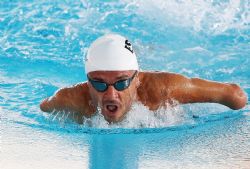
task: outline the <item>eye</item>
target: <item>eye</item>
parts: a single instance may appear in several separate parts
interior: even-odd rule
[[[126,80],[121,80],[115,83],[115,88],[120,91],[121,90],[122,90],[126,89],[129,85],[129,80],[128,79]]]
[[[92,84],[94,88],[98,91],[102,91],[106,90],[107,86],[105,83],[101,82],[93,81]]]

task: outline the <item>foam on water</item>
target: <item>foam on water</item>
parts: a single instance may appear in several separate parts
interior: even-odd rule
[[[140,103],[135,103],[132,107],[132,109],[121,122],[110,124],[107,123],[102,115],[99,111],[96,115],[89,119],[84,119],[84,124],[82,125],[87,127],[104,128],[151,128],[164,127],[171,126],[179,124],[179,125],[185,121],[184,118],[184,112],[181,108],[175,107],[167,109],[163,108],[155,112],[151,111],[146,107]]]
[[[180,27],[189,27],[196,31],[202,31],[209,34],[220,34],[229,30],[235,29],[240,30],[245,30],[249,29],[249,23],[250,19],[249,14],[249,1],[234,0],[224,1],[205,0],[197,1],[188,0],[182,1],[147,0],[146,0],[136,0],[132,2],[138,7],[138,13],[146,17],[166,25],[172,25]]]
[[[46,118],[44,122],[44,118],[36,118],[37,122],[41,125],[42,128],[50,127],[53,131],[55,128],[62,129],[66,131],[77,132],[81,132],[93,134],[99,133],[97,134],[128,133],[142,133],[167,131],[176,130],[180,130],[184,128],[190,128],[201,125],[205,123],[222,120],[227,118],[231,118],[238,117],[245,113],[245,110],[233,112],[229,111],[227,107],[216,104],[208,104],[180,105],[177,103],[173,106],[168,106],[168,108],[163,107],[155,111],[151,111],[146,107],[140,103],[134,103],[130,111],[129,111],[121,122],[113,123],[108,123],[104,118],[104,117],[99,110],[95,115],[90,118],[83,118],[83,124],[76,124],[70,117],[74,116],[73,113],[63,112],[54,112],[50,114],[44,114]]]

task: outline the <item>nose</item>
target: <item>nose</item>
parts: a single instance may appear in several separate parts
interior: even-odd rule
[[[105,97],[110,98],[116,98],[118,96],[118,92],[113,86],[109,86],[104,95]]]

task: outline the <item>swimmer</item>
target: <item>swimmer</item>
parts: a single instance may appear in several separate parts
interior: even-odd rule
[[[88,50],[85,60],[85,70],[88,81],[69,87],[63,88],[57,91],[54,96],[47,98],[41,102],[40,107],[42,111],[47,112],[61,111],[74,112],[74,120],[79,123],[82,123],[82,117],[92,117],[99,109],[106,120],[110,123],[121,121],[129,110],[134,102],[140,102],[150,110],[154,111],[163,106],[172,105],[174,100],[181,104],[194,103],[205,103],[205,102],[222,104],[234,110],[243,108],[246,105],[247,97],[243,90],[237,84],[222,83],[195,78],[189,78],[179,74],[164,72],[152,72],[140,71],[135,53],[130,42],[126,38],[116,34],[109,34],[101,37],[94,41]]]

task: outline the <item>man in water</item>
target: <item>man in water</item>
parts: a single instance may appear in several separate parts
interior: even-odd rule
[[[100,110],[106,120],[111,123],[121,121],[131,107],[134,102],[140,102],[151,110],[154,111],[163,106],[171,105],[175,101],[181,104],[190,103],[202,103],[206,102],[222,104],[232,109],[239,109],[244,107],[247,101],[247,97],[241,88],[235,84],[221,83],[194,78],[188,78],[182,75],[165,72],[140,72],[135,53],[130,42],[125,38],[119,35],[113,34],[109,34],[101,37],[92,43],[85,59],[85,70],[88,80],[87,82],[81,83],[71,87],[63,88],[57,91],[55,95],[42,101],[40,105],[41,110],[46,112],[61,111],[74,113],[74,118],[78,123],[82,123],[82,117],[90,117]]]

